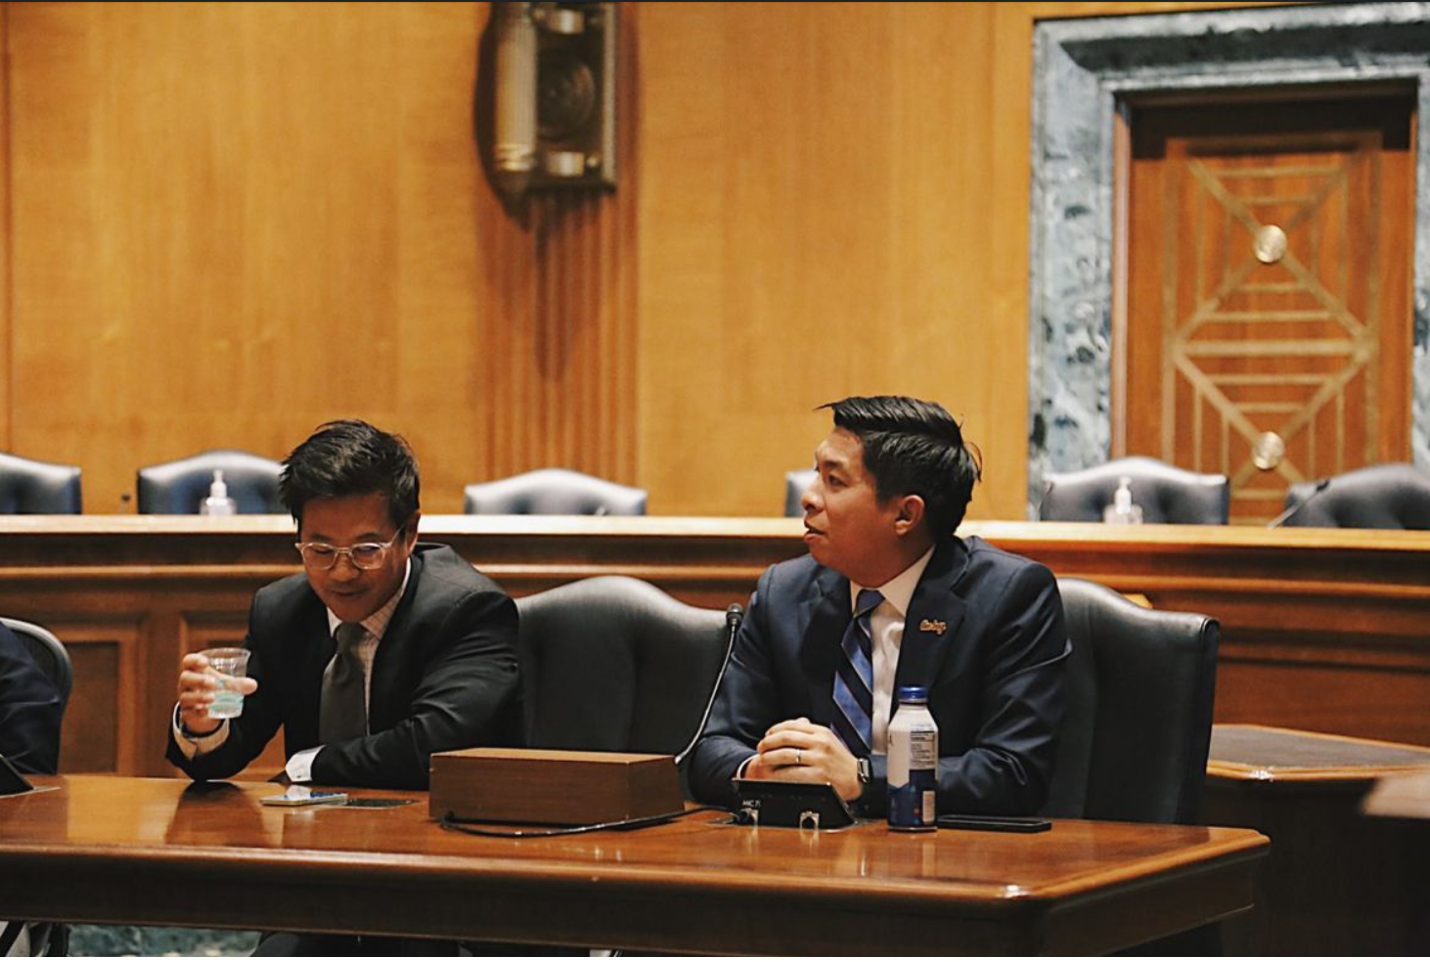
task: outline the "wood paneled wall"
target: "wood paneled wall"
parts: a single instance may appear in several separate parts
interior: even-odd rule
[[[1029,79],[1035,17],[1189,8],[1189,3],[624,4],[621,185],[616,194],[539,199],[511,212],[500,205],[481,170],[473,124],[479,46],[487,4],[6,3],[0,182],[6,266],[0,300],[0,443],[20,455],[83,465],[87,512],[127,512],[136,467],[222,445],[279,457],[324,419],[359,415],[408,435],[423,462],[428,511],[459,511],[463,483],[557,463],[650,488],[652,513],[768,515],[781,511],[784,470],[804,466],[829,420],[810,408],[846,393],[896,391],[937,398],[962,417],[988,462],[973,517],[1022,517],[1024,506]]]

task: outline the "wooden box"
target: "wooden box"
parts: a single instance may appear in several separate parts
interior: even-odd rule
[[[450,814],[462,820],[560,825],[580,825],[662,815],[680,811],[685,807],[677,768],[673,756],[623,753],[500,748],[479,748],[432,754],[431,759],[430,816],[439,819]]]

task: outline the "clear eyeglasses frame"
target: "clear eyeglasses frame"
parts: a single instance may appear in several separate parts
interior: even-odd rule
[[[303,542],[293,544],[299,552],[306,567],[315,570],[328,570],[334,567],[339,557],[345,554],[353,566],[361,570],[371,570],[381,567],[391,546],[402,536],[400,530],[389,541],[380,543],[376,542],[360,543],[344,548],[321,542]]]

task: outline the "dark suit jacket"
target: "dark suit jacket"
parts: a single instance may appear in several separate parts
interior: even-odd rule
[[[1034,813],[1045,803],[1064,704],[1063,671],[1070,648],[1055,578],[1046,567],[992,547],[977,537],[945,543],[935,551],[911,599],[896,672],[896,686],[929,686],[929,707],[939,727],[938,809],[943,813]],[[842,636],[851,618],[849,580],[807,556],[773,566],[764,573],[752,598],[706,730],[691,758],[690,773],[694,796],[704,801],[733,806],[736,800],[729,781],[771,724],[801,716],[828,727],[836,710],[831,693]],[[866,815],[887,811],[885,756],[874,755],[874,780],[859,802]]]
[[[64,704],[57,690],[11,630],[0,623],[0,752],[22,772],[33,774],[54,774],[57,770],[61,726]]]
[[[370,683],[368,736],[325,745],[313,760],[312,781],[322,784],[421,789],[428,786],[430,753],[466,747],[520,744],[520,722],[516,646],[518,615],[513,601],[496,585],[445,545],[417,544],[407,586],[377,650]],[[324,606],[301,573],[265,587],[256,594],[251,609],[246,645],[252,652],[248,673],[259,681],[258,691],[245,699],[242,716],[231,720],[228,738],[218,749],[191,760],[184,759],[170,732],[168,759],[197,780],[232,777],[260,753],[282,724],[287,757],[319,744],[319,699],[323,673],[335,650]]]

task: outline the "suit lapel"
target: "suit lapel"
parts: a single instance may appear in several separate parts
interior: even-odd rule
[[[396,607],[375,653],[370,683],[368,714],[370,731],[378,731],[391,726],[389,707],[393,702],[394,687],[398,684],[400,673],[392,667],[407,664],[403,654],[407,643],[411,612],[423,564],[421,554],[415,551],[411,557],[411,570],[402,599]]]
[[[310,746],[318,744],[319,720],[319,703],[321,696],[323,675],[336,650],[336,645],[329,631],[326,608],[314,593],[302,616],[298,629],[295,679],[299,680],[293,699],[292,713],[294,720],[302,725],[302,733],[294,732],[298,737],[298,743]]]
[[[933,687],[965,615],[966,603],[953,590],[968,565],[968,550],[961,541],[953,541],[936,549],[912,596],[906,618],[896,674],[894,699],[899,687],[911,686]]]
[[[833,680],[841,650],[842,637],[851,619],[848,579],[829,569],[821,568],[812,586],[801,617],[807,623],[801,641],[800,658],[807,687],[810,719],[820,724],[831,724],[833,717]]]

